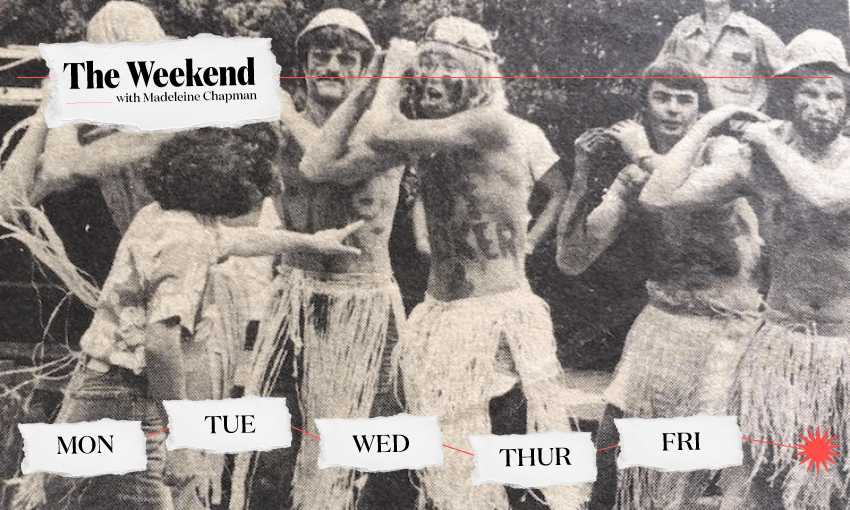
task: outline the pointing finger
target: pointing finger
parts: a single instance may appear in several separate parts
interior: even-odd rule
[[[363,220],[358,220],[340,229],[339,231],[341,235],[341,239],[345,239],[353,233],[360,229],[367,223]]]

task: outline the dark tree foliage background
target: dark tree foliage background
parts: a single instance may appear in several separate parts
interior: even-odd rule
[[[449,14],[467,17],[484,25],[496,35],[496,50],[504,57],[503,72],[505,76],[570,76],[603,77],[637,75],[654,57],[677,20],[701,9],[701,0],[350,0],[345,2],[314,0],[146,0],[170,35],[185,37],[207,32],[220,35],[270,37],[284,74],[299,75],[293,47],[295,36],[313,15],[326,8],[340,6],[355,10],[366,20],[379,44],[386,44],[392,36],[417,40],[432,20]],[[507,79],[507,90],[513,112],[542,126],[565,161],[572,160],[572,140],[587,127],[610,124],[631,114],[635,108],[630,94],[633,84],[621,79]],[[0,0],[0,45],[83,41],[86,22],[106,0]],[[551,240],[529,262],[529,272],[536,290],[551,302],[564,362],[572,366],[611,368],[616,361],[622,339],[614,333],[611,345],[596,345],[575,336],[568,318],[576,313],[574,281],[560,274],[554,264],[554,250]],[[848,1],[842,0],[733,0],[733,7],[742,10],[773,28],[786,43],[805,28],[823,28],[848,41]],[[283,86],[292,88],[294,80],[282,80]],[[572,167],[568,164],[564,166],[568,179]],[[422,289],[407,289],[414,294]]]

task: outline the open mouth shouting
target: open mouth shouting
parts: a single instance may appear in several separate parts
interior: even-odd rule
[[[429,102],[438,102],[442,100],[445,95],[443,91],[432,85],[426,87],[424,94],[424,99]]]

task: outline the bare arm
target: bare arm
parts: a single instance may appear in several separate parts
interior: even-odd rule
[[[270,229],[255,227],[243,227],[220,229],[219,248],[220,255],[224,257],[231,256],[248,257],[276,255],[285,252],[316,253],[335,255],[345,254],[350,255],[360,255],[360,249],[342,244],[343,240],[365,224],[362,220],[353,223],[341,229],[333,229],[320,231],[315,234],[306,234],[277,229]]]
[[[368,142],[371,147],[379,151],[427,153],[458,150],[473,147],[484,149],[503,146],[509,142],[504,111],[491,106],[484,106],[464,111],[441,119],[409,120],[398,114],[383,132],[373,135]]]
[[[417,251],[426,256],[430,256],[431,252],[430,241],[428,235],[424,203],[420,195],[413,204],[411,212],[411,222]]]
[[[531,253],[550,233],[557,223],[567,197],[569,192],[569,188],[560,169],[559,165],[556,164],[546,172],[542,178],[538,182],[548,190],[549,194],[549,198],[545,207],[538,217],[535,223],[528,233],[527,248],[527,253]]]
[[[559,269],[566,274],[577,275],[586,270],[604,248],[597,250],[588,250],[592,243],[588,238],[590,234],[585,226],[588,219],[586,208],[589,175],[591,170],[591,154],[595,154],[609,144],[610,140],[606,129],[596,128],[584,132],[575,141],[575,168],[569,190],[558,221],[557,248],[556,261]],[[611,199],[605,205],[609,208],[617,206],[616,195],[611,195]],[[623,207],[621,211],[625,214],[627,209]]]
[[[296,109],[290,94],[281,88],[282,104],[280,119],[281,124],[283,124],[288,132],[293,136],[298,144],[303,148],[310,147],[319,136],[319,128],[299,113]]]
[[[379,84],[377,78],[364,78],[358,82],[358,86],[334,112],[325,123],[315,138],[315,142],[305,146],[305,152],[299,166],[299,171],[308,179],[314,181],[328,181],[346,184],[357,182],[402,164],[406,158],[398,154],[379,154],[365,144],[360,132],[371,129],[373,124],[387,122],[387,118],[380,118],[383,112],[372,112],[372,110],[385,110],[380,106],[395,99],[397,104],[399,98],[398,93],[393,90],[398,87],[398,80],[386,79]],[[366,75],[374,77],[380,72],[383,56],[379,53],[370,65]],[[383,73],[391,72],[399,75],[398,65],[387,60]]]
[[[782,142],[776,135],[774,130],[768,123],[752,123],[743,130],[742,139],[763,150],[791,189],[800,195],[818,209],[828,214],[837,214],[850,209],[850,161],[845,160],[840,167],[828,172],[803,156],[793,148]]]
[[[111,171],[153,157],[162,142],[174,136],[174,133],[143,133],[121,132],[114,133],[86,145],[80,145],[77,136],[78,125],[67,125],[51,129],[48,134],[42,159],[42,180],[47,181],[67,181],[73,177],[108,177]]]
[[[13,208],[28,203],[36,178],[39,160],[43,149],[48,130],[44,118],[44,112],[45,102],[32,117],[26,132],[13,151],[0,174],[0,217],[8,218],[14,214]]]
[[[603,197],[601,202],[588,216],[585,222],[577,225],[559,241],[558,266],[565,274],[578,275],[585,271],[617,238],[628,221],[631,209],[637,204],[637,196],[648,175],[636,165],[630,164],[623,169]]]
[[[657,175],[653,174],[640,196],[640,203],[645,209],[655,211],[674,209],[688,210],[712,207],[723,204],[748,193],[751,170],[751,160],[749,148],[728,137],[722,137],[710,147],[706,164],[692,166],[663,186],[648,188]]]
[[[321,128],[316,128],[315,136],[307,143],[300,143],[304,150],[304,154],[299,165],[299,171],[306,178],[313,181],[328,181],[357,180],[355,175],[361,168],[352,168],[350,157],[352,152],[349,148],[349,138],[357,121],[363,113],[368,104],[369,86],[358,86],[336,109]],[[372,80],[365,80],[358,83],[368,85]],[[345,155],[349,157],[343,162]]]
[[[574,269],[572,263],[572,255],[571,234],[586,218],[581,217],[587,198],[588,169],[586,163],[580,166],[576,166],[568,194],[560,214],[557,226],[557,241],[556,262],[560,270],[567,274],[578,274],[583,271]]]
[[[674,147],[664,155],[657,155],[650,152],[649,157],[641,158],[640,162],[652,175],[642,191],[640,199],[643,206],[652,209],[682,206],[686,203],[675,203],[676,198],[688,201],[699,198],[707,203],[715,201],[713,196],[721,187],[709,188],[710,182],[699,182],[700,189],[708,194],[702,197],[684,195],[677,192],[691,176],[706,141],[717,128],[734,116],[744,115],[761,120],[768,120],[763,114],[746,108],[730,105],[712,111],[702,117]],[[728,170],[739,171],[742,167],[732,158],[718,158],[718,163],[728,163],[734,166]],[[704,175],[711,175],[704,172],[700,173]],[[696,180],[690,185],[697,184]],[[692,205],[698,205],[695,201]],[[696,189],[688,193],[693,193]]]

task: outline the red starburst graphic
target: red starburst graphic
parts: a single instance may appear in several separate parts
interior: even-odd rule
[[[802,455],[804,456],[802,464],[808,461],[810,463],[807,469],[808,472],[814,464],[816,471],[819,473],[819,467],[822,463],[828,472],[828,466],[827,461],[834,465],[836,464],[830,456],[842,456],[832,450],[843,445],[837,444],[832,444],[832,440],[836,438],[837,435],[827,439],[829,432],[829,427],[822,436],[820,434],[819,427],[814,435],[808,428],[809,438],[799,435],[805,444],[795,444],[795,447],[801,451],[794,454],[795,456]]]

